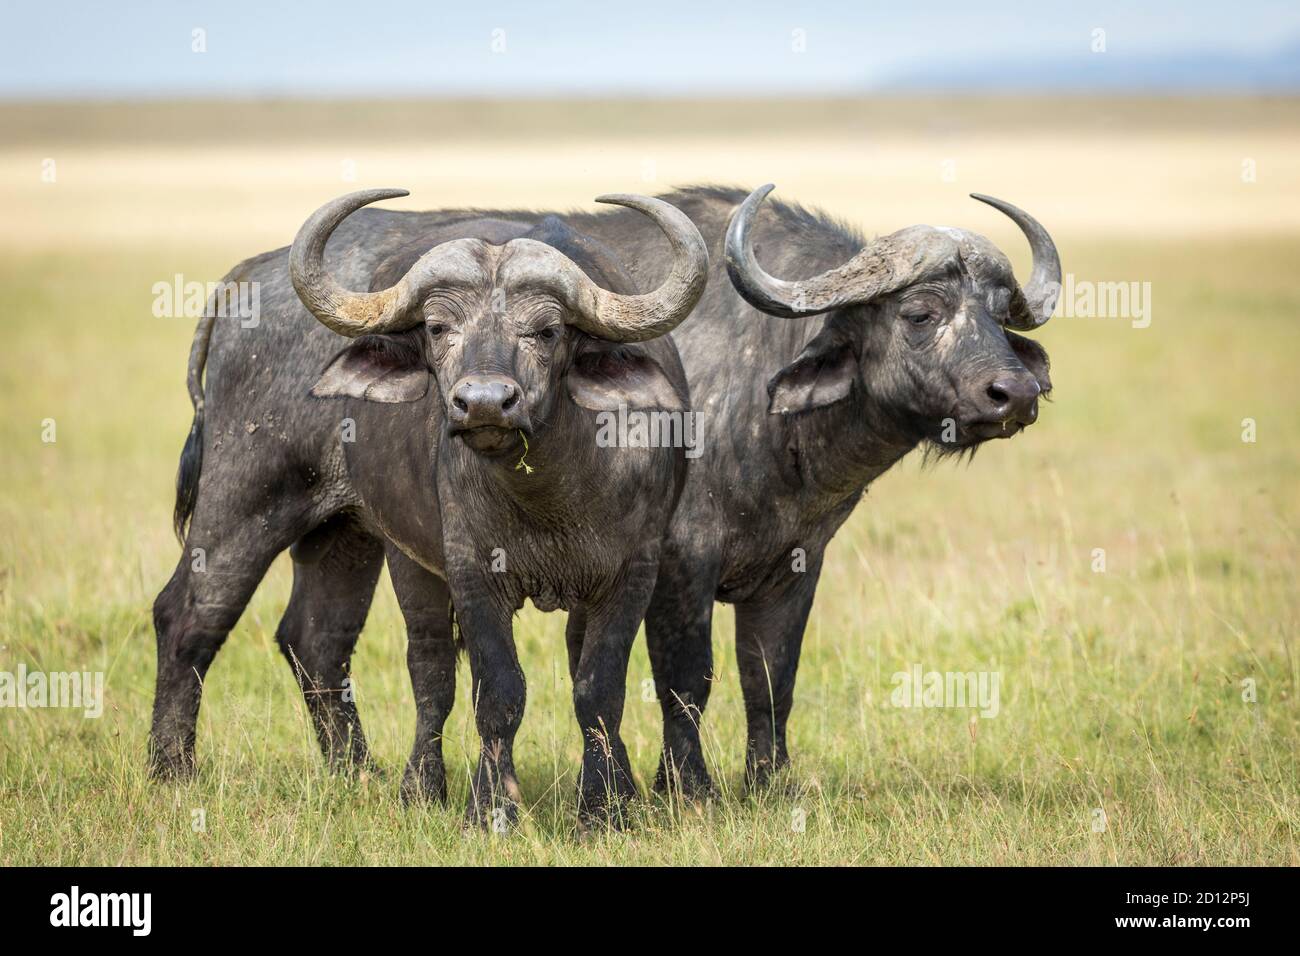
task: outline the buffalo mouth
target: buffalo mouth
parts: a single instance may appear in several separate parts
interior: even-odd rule
[[[977,418],[961,422],[956,429],[954,434],[945,434],[943,428],[929,434],[929,443],[933,451],[939,455],[952,454],[961,454],[972,451],[987,441],[1010,438],[1024,430],[1027,426],[1013,419],[1005,420],[982,418]]]
[[[1022,431],[1026,426],[1020,422],[1013,419],[1005,420],[978,420],[963,424],[962,431],[974,442],[982,442],[990,440],[1009,438]]]
[[[452,435],[458,438],[470,449],[481,454],[490,455],[505,454],[522,445],[521,429],[516,428],[491,425],[485,425],[469,428],[452,429]]]

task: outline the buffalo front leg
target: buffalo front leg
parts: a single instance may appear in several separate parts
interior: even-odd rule
[[[663,719],[663,750],[654,784],[656,791],[678,790],[687,799],[705,798],[715,791],[705,763],[700,738],[700,726],[713,681],[712,620],[718,572],[716,563],[685,560],[666,548],[646,619],[647,644]]]
[[[452,628],[450,594],[444,581],[391,545],[386,549],[389,572],[407,627],[407,663],[415,699],[416,713],[415,741],[402,779],[401,792],[404,801],[427,799],[446,802],[446,775],[442,745],[444,724],[454,705],[457,651]]]
[[[382,564],[382,543],[346,520],[336,518],[310,533],[292,548],[294,578],[290,600],[276,633],[278,643],[302,691],[323,754],[331,771],[349,772],[369,765],[368,750],[351,683],[350,662],[356,643],[367,617]]]
[[[821,554],[810,558],[807,571],[793,572],[790,581],[778,591],[757,600],[736,604],[736,656],[746,714],[747,738],[745,779],[750,789],[760,789],[768,783],[773,773],[788,762],[786,728],[793,701],[794,686],[804,632],[821,567]]]
[[[586,610],[586,626],[573,678],[574,707],[584,743],[578,798],[579,820],[584,824],[603,823],[618,827],[625,825],[627,804],[638,796],[627,752],[620,733],[625,701],[628,664],[632,645],[650,599],[657,571],[654,553],[640,555],[629,565],[610,594],[591,603]]]
[[[470,663],[475,721],[480,737],[480,755],[472,781],[466,816],[466,824],[501,832],[516,821],[522,796],[513,764],[513,742],[523,717],[527,688],[514,646],[511,604],[484,582],[481,572],[450,572],[450,589],[460,631]]]

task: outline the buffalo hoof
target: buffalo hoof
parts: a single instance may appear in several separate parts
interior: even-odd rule
[[[149,754],[149,773],[152,778],[159,781],[184,782],[193,778],[196,774],[197,766],[193,747],[187,747],[180,743],[164,743],[151,739]]]
[[[383,773],[379,766],[370,759],[368,752],[364,746],[359,748],[339,748],[325,755],[326,766],[330,774],[347,778],[374,779],[382,779]]]
[[[580,782],[578,797],[579,827],[590,829],[601,827],[617,830],[628,829],[631,821],[631,809],[639,799],[639,794],[631,775],[623,768],[608,762],[598,771],[585,771]]]
[[[413,761],[406,766],[400,786],[400,797],[406,806],[428,803],[443,805],[447,802],[445,770],[441,761],[422,760],[417,763]]]
[[[666,796],[670,795],[680,799],[687,803],[706,803],[716,798],[718,793],[702,758],[697,755],[671,765],[662,757],[653,786],[655,792]]]
[[[517,780],[512,773],[500,774],[489,763],[481,762],[471,789],[465,816],[465,827],[495,834],[505,834],[511,831],[518,822],[518,809],[522,796]]]
[[[367,756],[363,756],[358,759],[326,759],[326,770],[330,775],[344,780],[365,783],[371,781],[383,781],[387,773]]]
[[[796,789],[793,782],[786,771],[789,765],[788,759],[782,758],[774,763],[768,759],[758,759],[747,764],[745,776],[746,793],[750,796],[758,796],[769,792],[788,793]]]
[[[637,802],[636,796],[608,794],[602,791],[599,795],[579,795],[578,810],[578,826],[581,833],[596,831],[626,831],[632,827],[633,809]]]

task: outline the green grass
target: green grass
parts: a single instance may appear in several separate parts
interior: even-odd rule
[[[273,641],[289,580],[282,557],[211,669],[199,726],[200,778],[183,786],[152,783],[143,772],[154,668],[150,605],[179,554],[169,531],[172,475],[190,416],[182,382],[192,323],[150,317],[151,283],[176,272],[219,276],[242,251],[204,247],[8,255],[0,264],[4,342],[0,364],[0,669],[104,670],[108,705],[98,721],[68,711],[0,709],[0,864],[517,863],[1299,864],[1300,661],[1296,656],[1300,297],[1293,275],[1300,242],[1063,244],[1063,257],[1079,277],[1152,280],[1156,313],[1150,329],[1134,330],[1121,320],[1059,319],[1039,336],[1052,354],[1056,396],[1028,435],[982,450],[971,465],[905,463],[878,483],[833,544],[805,645],[790,739],[795,762],[779,788],[756,800],[740,793],[743,722],[727,608],[716,615],[717,680],[704,735],[722,798],[700,811],[650,799],[631,833],[578,836],[573,804],[579,744],[563,657],[563,616],[523,612],[516,630],[530,695],[516,754],[528,806],[520,832],[505,838],[462,832],[460,819],[475,742],[463,664],[457,707],[447,727],[452,807],[404,809],[395,787],[414,726],[399,612],[384,581],[354,663],[361,711],[383,775],[359,781],[325,775],[297,688]],[[928,670],[1001,672],[1001,713],[972,723],[970,710],[890,708],[891,675],[916,662]],[[625,737],[643,786],[658,758],[659,705],[641,698],[650,667],[639,643],[630,674]],[[1244,417],[1257,421],[1258,442],[1240,441]],[[57,421],[57,443],[40,442],[44,418]],[[1106,549],[1106,572],[1092,571],[1093,548]],[[1257,701],[1242,701],[1244,679],[1255,681]],[[193,810],[206,811],[206,832],[193,831]]]

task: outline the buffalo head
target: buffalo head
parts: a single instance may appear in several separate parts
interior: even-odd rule
[[[323,262],[326,240],[347,215],[374,201],[408,195],[404,190],[369,190],[343,196],[322,207],[301,227],[290,252],[290,275],[301,301],[324,326],[358,340],[335,358],[312,390],[319,397],[352,396],[380,402],[406,402],[424,397],[431,376],[437,383],[449,432],[482,454],[504,453],[550,418],[562,391],[586,408],[649,407],[682,409],[683,401],[650,354],[634,344],[664,335],[684,320],[698,301],[707,280],[708,253],[698,230],[682,212],[661,200],[631,195],[601,196],[597,201],[631,207],[652,218],[670,240],[674,262],[661,287],[643,295],[613,292],[596,284],[574,258],[591,267],[590,242],[551,217],[532,230],[499,243],[469,236],[442,242],[420,256],[393,284],[374,292],[345,291],[326,271]],[[615,287],[631,285],[624,272],[607,257],[592,270]]]
[[[1011,331],[1036,329],[1050,318],[1062,280],[1060,261],[1051,237],[1037,221],[1011,204],[979,194],[973,197],[1004,212],[1018,225],[1030,243],[1034,262],[1029,282],[1021,288],[1005,255],[985,237],[960,229],[913,226],[871,242],[843,265],[808,279],[789,281],[771,277],[756,261],[751,235],[756,210],[773,187],[768,185],[752,192],[732,217],[726,240],[727,267],[735,288],[752,306],[770,315],[795,318],[833,312],[823,328],[792,364],[781,370],[769,384],[772,413],[797,412],[837,402],[859,387],[895,430],[915,440],[930,438],[941,449],[960,450],[990,438],[1009,437],[1037,420],[1039,396],[1051,389],[1047,353],[1037,344]]]

